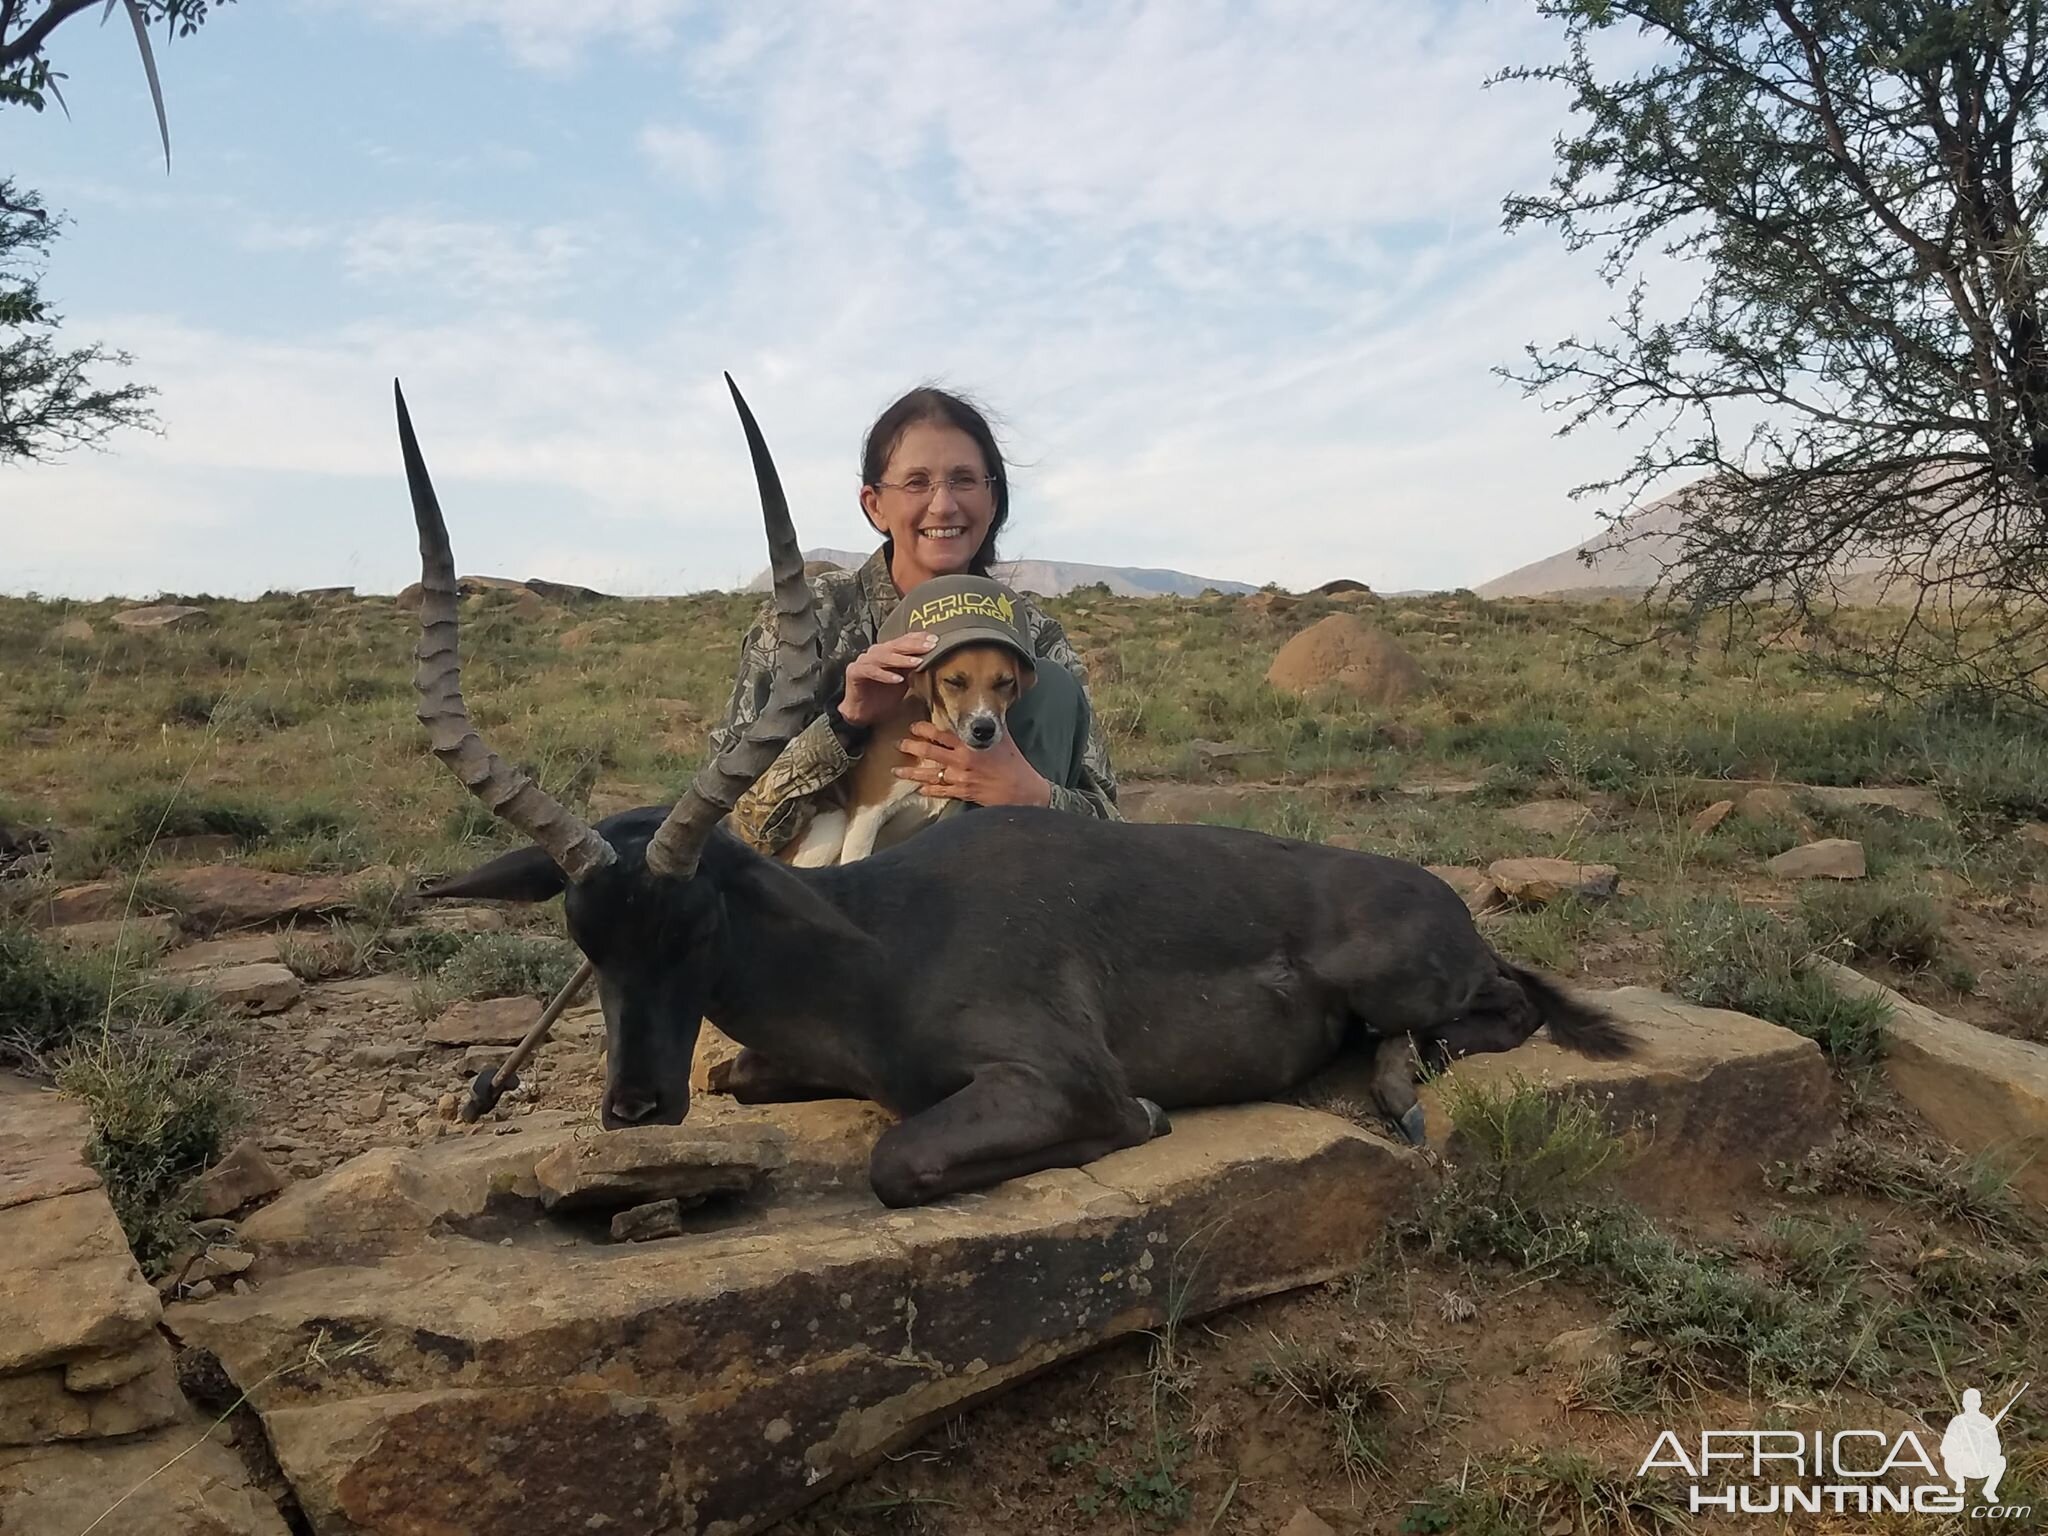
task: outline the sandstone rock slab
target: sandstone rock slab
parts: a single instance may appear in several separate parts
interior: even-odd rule
[[[1518,1077],[1560,1093],[1578,1093],[1599,1107],[1612,1129],[1632,1142],[1633,1158],[1620,1175],[1622,1186],[1651,1202],[1670,1205],[1695,1192],[1754,1187],[1767,1164],[1799,1157],[1831,1137],[1839,1121],[1826,1062],[1814,1042],[1773,1024],[1740,1013],[1692,1005],[1652,989],[1631,987],[1576,995],[1610,1013],[1638,1039],[1635,1054],[1619,1061],[1594,1061],[1566,1052],[1539,1035],[1511,1053],[1466,1057],[1451,1066],[1447,1079],[1502,1090]],[[1422,1089],[1431,1139],[1455,1160],[1459,1149],[1438,1082]]]
[[[1614,866],[1548,858],[1515,858],[1496,861],[1487,870],[1488,877],[1511,901],[1530,906],[1546,906],[1572,895],[1587,900],[1611,898],[1619,889],[1619,872]]]
[[[215,970],[235,966],[278,963],[281,957],[280,939],[276,933],[249,933],[186,945],[164,957],[159,968],[173,972]]]
[[[125,1351],[145,1337],[161,1315],[156,1294],[143,1278],[104,1192],[97,1189],[40,1198],[0,1210],[0,1251],[10,1258],[0,1269],[0,1374],[60,1363],[75,1355]]]
[[[287,1527],[273,1504],[251,1481],[239,1457],[217,1437],[201,1440],[206,1427],[189,1418],[147,1437],[127,1441],[0,1451],[0,1531],[12,1536],[69,1536],[93,1528],[93,1536],[287,1536]]]
[[[102,1179],[83,1154],[91,1132],[89,1116],[82,1102],[0,1072],[0,1212],[40,1199],[101,1189]]]
[[[1736,802],[1730,799],[1723,799],[1709,805],[1696,814],[1690,825],[1691,832],[1696,836],[1705,836],[1717,828],[1736,809]]]
[[[29,922],[40,927],[64,927],[73,925],[118,922],[126,917],[143,915],[147,908],[133,897],[134,882],[123,879],[88,882],[63,887],[34,902],[28,910]]]
[[[521,996],[464,1001],[454,1004],[428,1026],[425,1036],[429,1042],[441,1045],[510,1045],[518,1043],[538,1020],[544,1005],[536,998]]]
[[[147,1371],[128,1380],[97,1391],[73,1391],[67,1384],[67,1369],[53,1367],[0,1377],[0,1446],[37,1445],[60,1441],[93,1440],[133,1435],[169,1425],[183,1417],[187,1408],[177,1383],[171,1351],[161,1338],[151,1336],[155,1356]]]
[[[1945,1139],[1966,1153],[1989,1155],[2012,1170],[2013,1187],[2035,1203],[2048,1205],[2048,1046],[1991,1033],[1917,1004],[1878,982],[1836,962],[1816,958],[1809,963],[1851,996],[1881,998],[1891,1006],[1884,1070],[1894,1089]]]
[[[71,950],[113,951],[117,958],[137,960],[165,949],[174,942],[178,931],[175,919],[166,915],[137,913],[127,916],[67,924],[50,928],[47,934],[49,939]]]
[[[769,1126],[708,1128],[687,1124],[676,1126],[642,1126],[571,1140],[554,1149],[536,1163],[534,1173],[544,1207],[551,1211],[612,1210],[675,1199],[689,1206],[715,1196],[747,1193],[788,1162],[787,1136]]]
[[[289,918],[346,910],[352,905],[355,880],[347,876],[286,874],[233,864],[163,871],[155,878],[172,892],[189,921],[213,927],[253,927],[282,922]]]
[[[1324,1114],[1262,1104],[1183,1114],[1171,1136],[1075,1170],[1056,1170],[917,1211],[827,1207],[769,1233],[742,1227],[654,1244],[536,1247],[442,1237],[373,1265],[318,1267],[281,1275],[251,1294],[171,1309],[179,1338],[216,1355],[237,1387],[249,1388],[286,1476],[320,1536],[408,1536],[421,1531],[513,1528],[745,1536],[764,1529],[938,1422],[1063,1358],[1132,1332],[1349,1272],[1426,1177],[1419,1157]],[[319,1333],[367,1341],[362,1353],[321,1373],[276,1377]]]
[[[1767,860],[1767,869],[1779,879],[1818,879],[1857,880],[1866,877],[1867,865],[1862,843],[1853,840],[1829,838],[1796,847]]]

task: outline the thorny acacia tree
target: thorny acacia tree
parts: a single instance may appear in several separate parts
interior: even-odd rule
[[[57,347],[55,335],[60,319],[40,294],[41,265],[55,236],[55,224],[38,198],[0,174],[0,462],[39,459],[68,448],[97,442],[117,428],[146,425],[152,420],[144,402],[153,391],[141,385],[96,386],[90,376],[103,365],[128,366],[130,358],[95,345],[67,351]],[[169,166],[168,131],[148,28],[159,21],[171,36],[188,35],[206,20],[210,0],[0,0],[0,107],[25,105],[40,112],[50,100],[64,106],[59,83],[65,77],[52,66],[47,49],[55,29],[76,15],[99,6],[102,20],[123,7],[137,39]]]
[[[1695,624],[1707,614],[1752,614],[1759,594],[1773,597],[1849,671],[1910,692],[1955,689],[2048,708],[2048,357],[2039,230],[2048,198],[2048,43],[2041,0],[1536,0],[1566,27],[1566,61],[1501,76],[1562,83],[1573,95],[1574,131],[1558,140],[1550,190],[1507,199],[1505,225],[1548,224],[1629,288],[1609,335],[1530,348],[1519,382],[1566,414],[1566,433],[1598,420],[1635,429],[1644,445],[1621,473],[1580,490],[1604,496],[1624,544],[1634,537],[1626,520],[1648,487],[1678,472],[1698,477],[1658,590]],[[1845,568],[1911,604],[1878,642],[1839,614]],[[1701,284],[1682,312],[1655,314],[1643,281],[1647,264],[1674,256]],[[1595,61],[1634,49],[1633,73]]]

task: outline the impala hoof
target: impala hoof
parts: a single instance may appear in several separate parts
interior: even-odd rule
[[[1172,1129],[1171,1121],[1164,1109],[1155,1102],[1141,1097],[1137,1101],[1146,1114],[1150,1137],[1157,1138],[1170,1134]]]
[[[1426,1119],[1423,1107],[1420,1103],[1415,1103],[1397,1120],[1398,1128],[1411,1146],[1423,1146],[1426,1141]]]

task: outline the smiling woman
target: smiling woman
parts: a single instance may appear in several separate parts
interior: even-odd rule
[[[894,715],[931,636],[919,632],[879,641],[884,624],[905,593],[934,577],[988,573],[1009,512],[1009,485],[1000,450],[985,417],[969,401],[943,390],[923,386],[904,395],[878,417],[863,443],[860,505],[883,543],[857,571],[828,571],[812,578],[825,664],[810,720],[731,813],[733,829],[762,852],[778,853],[806,830],[820,793],[844,777],[865,748],[868,727]],[[1115,781],[1086,690],[1085,671],[1059,625],[1027,597],[1017,596],[1016,621],[1040,663],[1038,684],[1010,710],[1010,729],[993,748],[972,752],[949,733],[921,724],[903,745],[921,794],[985,805],[1038,805],[1116,820]],[[748,632],[727,716],[709,735],[713,749],[724,750],[742,737],[766,703],[775,670],[772,602]]]

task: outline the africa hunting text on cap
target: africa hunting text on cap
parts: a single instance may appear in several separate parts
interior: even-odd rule
[[[916,665],[920,672],[951,651],[972,643],[999,643],[1014,651],[1027,667],[1035,668],[1035,659],[1017,620],[1018,599],[1007,587],[987,577],[965,574],[936,577],[916,586],[903,598],[882,626],[878,639],[887,641],[918,630],[934,634],[939,642]]]

